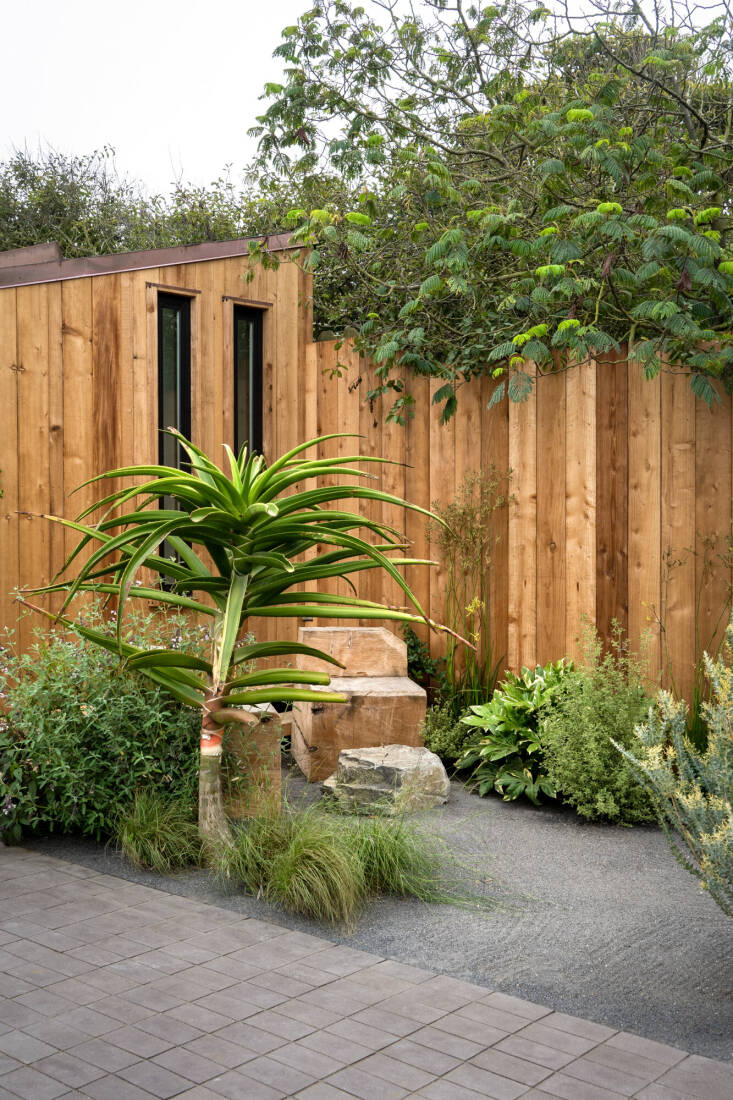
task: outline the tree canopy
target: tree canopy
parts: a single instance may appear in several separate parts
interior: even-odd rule
[[[397,365],[445,379],[437,396],[446,417],[452,415],[461,383],[490,371],[498,381],[494,396],[523,400],[531,391],[534,375],[598,353],[628,354],[650,378],[670,364],[689,371],[694,391],[710,403],[716,397],[715,380],[733,389],[733,255],[730,189],[733,172],[733,18],[728,2],[706,6],[663,0],[587,0],[582,11],[557,2],[535,6],[510,0],[489,5],[453,0],[370,0],[369,9],[346,0],[317,0],[295,25],[286,28],[277,54],[286,61],[285,83],[265,86],[269,104],[258,120],[261,164],[301,193],[302,181],[317,176],[340,180],[341,192],[331,201],[295,207],[289,215],[306,262],[338,289],[337,300],[316,316],[346,318],[359,329],[358,343],[377,362],[383,391],[395,392],[391,418],[403,421],[412,402]]]

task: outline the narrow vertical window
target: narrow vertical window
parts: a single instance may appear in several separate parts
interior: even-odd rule
[[[235,306],[234,311],[234,449],[237,454],[245,443],[250,451],[262,451],[262,311]]]
[[[183,455],[178,442],[162,430],[169,427],[177,428],[188,440],[191,431],[190,299],[173,295],[159,294],[158,302],[158,425],[161,430],[159,436],[159,463],[179,468]]]

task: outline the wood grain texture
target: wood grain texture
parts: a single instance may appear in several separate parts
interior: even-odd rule
[[[661,464],[662,460],[661,379],[646,380],[639,365],[629,364],[629,500],[628,504],[629,576],[629,641],[634,650],[639,651],[643,634],[647,632],[649,674],[652,679],[658,678],[662,664],[662,656],[659,617],[661,610],[661,509]]]
[[[489,408],[489,403],[495,384],[491,379],[485,378],[473,384],[481,386],[481,469],[489,473],[493,469],[499,481],[499,489],[506,502],[493,514],[492,535],[494,541],[490,571],[487,588],[490,605],[489,619],[491,635],[492,658],[500,677],[508,666],[509,628],[508,619],[509,583],[509,499],[513,490],[513,479],[509,475],[510,466],[509,451],[509,407],[506,401]]]
[[[541,664],[558,660],[566,651],[566,411],[565,374],[561,372],[545,375],[537,382],[537,661]]]
[[[664,372],[661,381],[662,450],[661,492],[662,508],[661,525],[663,609],[668,667],[667,680],[683,698],[690,698],[695,657],[694,609],[695,605],[695,561],[690,549],[694,537],[695,513],[695,399],[686,376]]]
[[[714,653],[718,649],[728,622],[727,608],[731,589],[731,498],[733,494],[731,479],[731,395],[722,394],[721,403],[709,408],[699,401],[695,406],[695,596],[698,606],[695,646],[697,660],[703,651]]]
[[[626,362],[609,355],[598,359],[596,389],[596,422],[597,496],[598,502],[596,532],[596,625],[604,645],[608,645],[612,636],[612,624],[616,622],[624,634],[628,629],[628,370]]]
[[[594,622],[596,602],[596,547],[595,542],[596,518],[596,368],[593,362],[579,364],[565,375],[566,395],[565,480],[565,535],[566,573],[565,650],[573,659],[579,656],[578,638],[585,622]]]
[[[430,489],[431,509],[445,508],[454,502],[456,489],[455,462],[456,421],[455,416],[445,424],[441,424],[441,406],[431,404],[435,393],[444,383],[439,379],[430,379],[429,435],[430,441]],[[431,570],[430,591],[431,617],[450,627],[451,611],[446,598],[450,581],[447,565],[438,551],[437,543],[433,540],[431,544],[431,557],[438,564]],[[442,633],[432,636],[431,645],[432,654],[442,657],[446,651],[446,636]]]
[[[15,628],[17,608],[14,604],[14,591],[19,583],[19,530],[18,501],[18,379],[16,290],[12,289],[0,294],[0,483],[3,495],[0,499],[0,630]]]
[[[513,500],[509,506],[508,527],[509,561],[508,566],[508,662],[511,669],[518,670],[523,666],[534,667],[537,659],[537,392],[536,385],[529,398],[521,404],[509,403],[508,412],[509,464],[514,472],[512,483]]]

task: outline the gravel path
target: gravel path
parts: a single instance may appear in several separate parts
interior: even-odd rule
[[[253,898],[223,896],[206,873],[197,872],[165,879],[132,870],[111,851],[71,838],[40,839],[26,846],[174,893],[212,901],[246,915],[259,916],[370,952],[472,981],[619,1029],[623,1029],[712,1058],[733,1060],[733,924],[674,860],[660,831],[649,828],[621,829],[582,824],[571,812],[476,798],[454,782],[450,804],[424,818],[429,828],[442,836],[462,866],[472,867],[476,880],[485,879],[484,893],[494,904],[480,910],[383,899],[369,906],[353,936],[345,937],[281,913]],[[298,797],[303,785],[290,781],[291,797]]]

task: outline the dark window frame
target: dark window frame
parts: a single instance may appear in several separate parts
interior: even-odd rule
[[[160,465],[165,465],[164,452],[165,438],[164,431],[167,427],[174,426],[189,440],[191,436],[191,300],[189,296],[159,292],[157,298],[158,370],[158,418],[159,438],[158,457]],[[179,316],[180,358],[179,385],[180,423],[176,425],[164,424],[164,397],[163,352],[164,341],[163,324],[163,316],[166,309],[175,310]],[[184,454],[179,447],[179,466]]]
[[[233,374],[234,378],[233,397],[234,420],[233,429],[234,433],[233,448],[237,456],[244,440],[240,437],[238,412],[239,407],[240,368],[239,353],[238,325],[241,320],[253,324],[254,346],[254,362],[249,399],[249,417],[252,437],[247,440],[249,452],[255,451],[261,454],[263,443],[263,333],[264,325],[263,310],[234,303],[232,315],[233,337]]]

